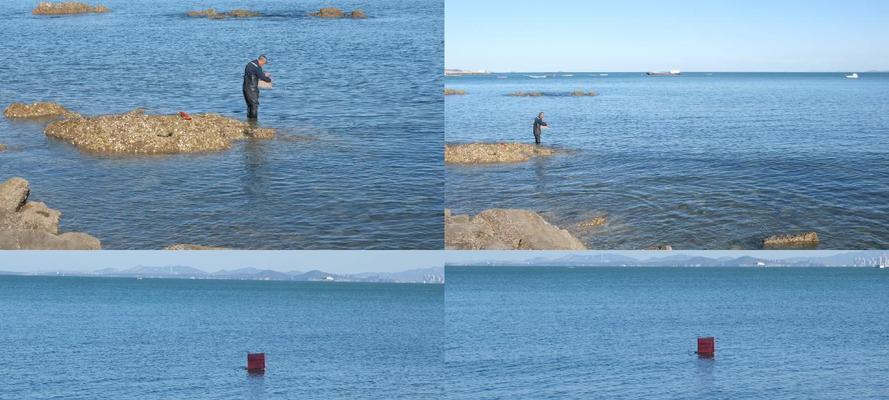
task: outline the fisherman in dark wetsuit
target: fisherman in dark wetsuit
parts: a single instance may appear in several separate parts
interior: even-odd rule
[[[544,113],[540,112],[533,122],[533,132],[535,139],[535,144],[540,145],[541,143],[542,127],[547,127],[548,125],[544,120]]]
[[[247,106],[247,118],[251,120],[256,120],[258,116],[259,98],[259,93],[258,82],[261,80],[267,82],[271,82],[270,74],[263,72],[263,66],[267,63],[266,55],[260,55],[258,59],[252,61],[246,65],[243,78],[243,93]]]

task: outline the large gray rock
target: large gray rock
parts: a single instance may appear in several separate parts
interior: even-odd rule
[[[469,250],[585,250],[583,243],[566,230],[557,227],[549,223],[535,212],[519,209],[488,209],[473,217],[466,215],[451,215],[450,209],[445,211],[445,245],[447,249]]]
[[[21,178],[12,178],[0,184],[0,249],[17,249],[48,250],[63,249],[67,250],[78,249],[90,250],[102,248],[99,240],[85,233],[73,232],[59,234],[59,225],[61,214],[58,210],[52,209],[41,202],[31,202],[27,200],[30,193],[29,183]]]

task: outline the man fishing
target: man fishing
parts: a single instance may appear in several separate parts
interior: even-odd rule
[[[549,126],[544,120],[544,113],[540,112],[534,120],[533,125],[533,132],[535,139],[535,145],[541,145],[542,128]]]
[[[263,66],[267,63],[267,59],[265,55],[260,55],[257,59],[250,62],[246,65],[243,78],[243,93],[247,106],[247,118],[250,120],[255,120],[258,118],[259,96],[259,81],[271,82],[270,74],[263,71]]]

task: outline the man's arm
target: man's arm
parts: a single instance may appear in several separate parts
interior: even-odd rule
[[[255,73],[258,79],[267,82],[271,82],[271,78],[263,71],[262,67],[258,67],[255,69]]]

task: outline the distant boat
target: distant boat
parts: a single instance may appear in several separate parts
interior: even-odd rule
[[[878,267],[880,269],[884,269],[889,268],[889,259],[884,259],[884,257],[882,255],[879,260]]]
[[[572,77],[575,75],[571,74],[564,74],[560,76],[564,77]]]
[[[537,79],[542,79],[547,77],[547,75],[526,75],[530,78]]]
[[[649,76],[677,76],[681,75],[681,71],[679,70],[671,70],[669,71],[657,71],[647,72],[646,75]]]
[[[602,77],[606,76],[608,76],[610,75],[606,73],[602,73],[600,74],[598,75],[600,76],[604,76]]]
[[[506,79],[509,77],[505,76],[497,76],[497,79]]]
[[[859,77],[857,73],[851,73],[853,74],[845,75],[845,78],[850,79],[858,79]]]

